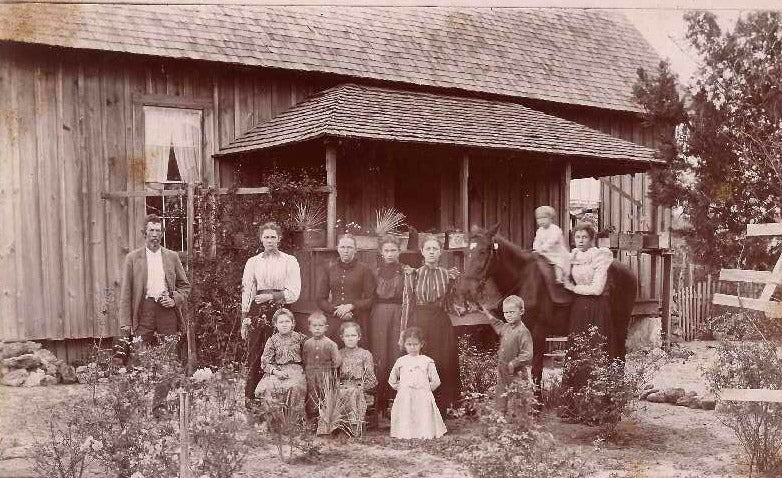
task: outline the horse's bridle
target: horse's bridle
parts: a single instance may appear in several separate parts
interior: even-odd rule
[[[480,278],[476,287],[476,291],[480,293],[484,288],[488,279],[488,273],[493,263],[496,258],[497,250],[499,246],[496,241],[492,240],[489,249],[489,256],[486,260],[480,271]]]

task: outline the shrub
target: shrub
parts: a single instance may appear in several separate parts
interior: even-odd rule
[[[747,310],[737,311],[733,310],[708,317],[699,327],[699,338],[707,340],[719,339],[738,340],[769,340],[782,338],[782,323],[777,319],[767,317],[764,313]]]
[[[502,415],[492,408],[488,397],[482,401],[480,419],[481,433],[478,439],[472,439],[457,456],[458,460],[468,466],[474,475],[486,478],[516,477],[527,478],[575,478],[588,476],[589,468],[586,461],[576,453],[563,451],[552,435],[544,430],[534,417],[536,402],[532,387],[525,382],[514,382],[508,386],[506,394],[508,401],[508,412]]]
[[[244,362],[246,355],[246,344],[239,338],[241,281],[246,260],[259,252],[258,227],[268,221],[276,221],[283,230],[281,249],[291,253],[300,246],[294,242],[291,232],[298,227],[295,221],[296,204],[305,203],[318,204],[324,200],[322,195],[315,190],[323,183],[303,172],[295,176],[288,172],[274,171],[264,177],[263,184],[271,189],[269,194],[238,195],[233,193],[218,195],[213,189],[201,188],[195,192],[195,226],[193,268],[193,290],[190,303],[200,364],[212,366],[222,366]],[[237,171],[238,185],[242,184],[242,171]]]
[[[610,360],[605,350],[605,340],[596,327],[592,327],[587,331],[571,338],[564,365],[562,382],[553,386],[561,389],[559,412],[564,418],[579,423],[600,427],[604,437],[612,437],[615,433],[616,427],[623,416],[630,413],[651,373],[659,364],[657,360],[646,361],[640,354],[634,367],[626,367],[625,362],[619,359]]]
[[[782,404],[763,402],[738,402],[722,401],[719,410],[719,419],[735,433],[749,461],[750,476],[754,467],[762,472],[780,471],[782,465],[780,454],[782,447]],[[711,392],[719,396],[721,390],[728,388],[751,388],[782,389],[782,360],[778,355],[775,345],[767,342],[757,343],[745,343],[723,342],[718,347],[717,360],[703,372]]]
[[[117,367],[111,364],[109,352],[100,349],[95,356],[106,361],[91,364],[85,377],[92,386],[92,396],[77,399],[51,414],[52,432],[48,441],[37,445],[36,468],[39,476],[77,477],[82,475],[53,473],[53,464],[66,462],[76,464],[93,461],[103,467],[107,476],[128,477],[177,477],[179,468],[178,457],[179,452],[178,389],[189,390],[191,398],[191,421],[189,431],[192,441],[192,467],[200,476],[229,477],[241,467],[249,447],[242,426],[243,416],[240,410],[242,381],[231,371],[222,371],[215,374],[201,370],[188,379],[177,357],[177,337],[164,339],[159,346],[149,347],[134,354],[133,366]],[[153,413],[152,406],[155,391],[164,381],[170,385],[170,392],[163,399],[164,413]],[[89,444],[75,449],[75,444]]]
[[[459,335],[458,342],[459,364],[461,383],[461,395],[463,407],[461,412],[471,415],[477,411],[478,403],[492,394],[497,381],[497,366],[496,347],[483,348],[478,346],[470,335]]]

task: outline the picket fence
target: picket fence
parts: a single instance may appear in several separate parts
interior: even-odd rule
[[[674,301],[678,305],[679,317],[682,334],[682,338],[687,341],[696,340],[699,328],[709,316],[711,309],[712,296],[716,290],[716,285],[709,276],[705,282],[700,282],[688,287],[683,287],[675,291]]]

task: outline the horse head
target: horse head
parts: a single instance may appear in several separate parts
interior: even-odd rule
[[[461,283],[461,292],[467,300],[475,302],[482,292],[488,279],[496,257],[497,244],[494,239],[501,224],[497,223],[486,230],[476,226],[471,229],[467,252],[465,257],[464,268]]]

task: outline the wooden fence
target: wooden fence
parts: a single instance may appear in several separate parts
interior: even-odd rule
[[[716,290],[715,284],[709,276],[705,282],[700,282],[688,287],[683,287],[675,291],[675,302],[678,306],[680,323],[683,339],[687,341],[693,340],[697,337],[698,329],[709,316],[711,309],[712,296]]]

